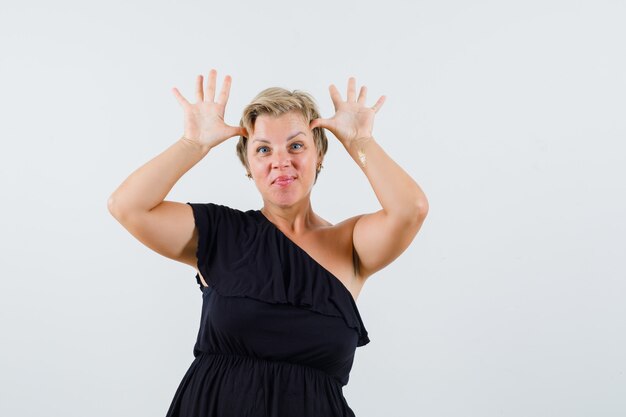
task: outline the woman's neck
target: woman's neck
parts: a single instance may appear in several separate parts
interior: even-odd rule
[[[262,214],[271,222],[287,234],[294,235],[304,234],[319,225],[319,220],[313,211],[309,199],[301,203],[286,207],[279,206],[266,202],[261,210]]]

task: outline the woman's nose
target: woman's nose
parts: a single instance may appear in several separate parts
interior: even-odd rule
[[[278,168],[287,167],[291,165],[291,160],[290,155],[286,152],[277,152],[274,157],[272,161],[272,167],[274,168]]]
[[[291,162],[290,159],[282,159],[278,160],[275,160],[274,164],[273,162],[273,167],[276,168],[282,168],[291,166]]]

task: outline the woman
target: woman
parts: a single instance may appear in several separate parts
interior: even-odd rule
[[[416,182],[385,153],[372,136],[374,116],[384,102],[384,95],[371,107],[366,106],[366,87],[362,86],[357,99],[354,78],[349,78],[346,102],[333,84],[329,90],[337,113],[330,119],[322,119],[310,94],[273,88],[262,91],[246,108],[238,128],[223,122],[232,79],[227,75],[216,101],[216,70],[211,70],[205,90],[202,75],[197,78],[196,103],[189,103],[175,87],[172,91],[185,112],[184,137],[130,175],[109,198],[108,207],[113,216],[136,238],[159,254],[194,267],[203,298],[202,316],[192,364],[180,383],[167,416],[256,416],[354,416],[341,391],[347,383],[356,348],[370,342],[355,302],[367,278],[397,258],[414,238],[426,217],[429,202]],[[235,135],[241,135],[236,150],[249,178],[253,179],[263,199],[262,209],[243,211],[213,203],[180,203],[163,200],[177,180],[216,146]],[[332,132],[366,175],[383,209],[373,213],[357,215],[334,225],[312,211],[310,193],[320,171],[327,146],[324,128]]]

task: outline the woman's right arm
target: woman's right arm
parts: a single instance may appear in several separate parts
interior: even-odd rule
[[[125,229],[146,246],[164,256],[192,266],[196,265],[195,250],[197,246],[197,238],[192,210],[188,204],[163,200],[181,177],[207,154],[210,150],[183,137],[163,152],[133,172],[111,195],[108,200],[108,209],[113,216]]]
[[[152,250],[168,258],[196,267],[197,232],[191,206],[182,203],[163,200],[181,177],[209,153],[210,149],[231,137],[247,133],[243,128],[226,125],[223,119],[231,82],[230,76],[226,76],[218,101],[214,102],[216,70],[211,70],[205,96],[203,87],[202,76],[197,76],[196,103],[191,104],[174,88],[174,93],[185,112],[185,132],[182,138],[158,155],[133,172],[110,196],[107,203],[109,210],[113,217],[137,239]]]

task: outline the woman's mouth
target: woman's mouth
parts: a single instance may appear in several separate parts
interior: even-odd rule
[[[294,177],[288,176],[280,176],[274,180],[274,184],[281,187],[287,186],[292,183],[295,179]]]

